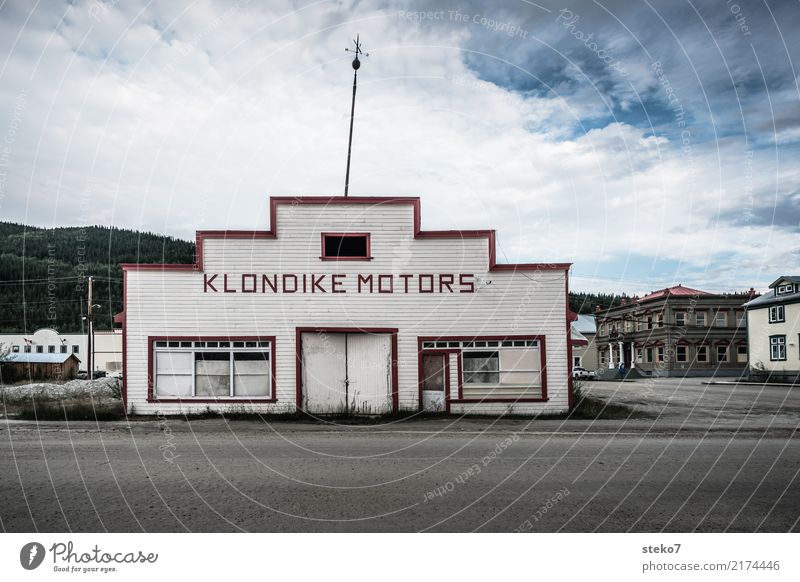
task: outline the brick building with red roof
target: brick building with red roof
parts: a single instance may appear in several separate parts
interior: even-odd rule
[[[717,294],[679,285],[652,292],[640,298],[623,299],[621,304],[605,311],[596,311],[598,360],[601,369],[616,369],[622,361],[626,369],[643,376],[737,376],[745,372],[748,360],[747,353],[746,322],[743,303],[754,296],[754,292]]]

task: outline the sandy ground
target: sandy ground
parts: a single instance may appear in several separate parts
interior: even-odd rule
[[[740,383],[709,383],[707,378],[678,379],[674,378],[638,379],[634,382],[590,382],[582,384],[587,393],[611,402],[625,404],[656,419],[658,423],[681,426],[701,426],[725,427],[744,430],[794,429],[800,427],[800,387],[792,388],[785,385],[755,385]]]
[[[630,401],[648,410],[650,417],[599,421],[457,419],[405,420],[385,425],[340,427],[316,423],[165,419],[63,423],[0,422],[0,526],[6,531],[657,531],[800,531],[800,440],[797,436],[797,396],[783,388],[711,386],[688,382],[678,391],[673,380],[654,385],[644,397],[629,384],[597,383],[589,388],[604,397]]]

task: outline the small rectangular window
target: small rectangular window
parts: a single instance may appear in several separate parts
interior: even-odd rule
[[[67,353],[67,348],[69,347],[65,344],[60,346],[60,353]]]
[[[55,346],[56,345],[49,345],[48,348],[48,353],[56,353]]]
[[[785,310],[783,305],[777,305],[769,308],[769,323],[779,323],[785,321]]]
[[[705,327],[706,325],[706,316],[705,312],[699,312],[695,314],[696,327]]]
[[[781,361],[786,360],[786,335],[776,335],[774,336],[770,336],[770,359],[773,361]]]
[[[72,353],[74,354],[78,354],[79,352],[79,345],[72,345]]]
[[[195,352],[195,395],[217,397],[230,396],[230,352]]]
[[[676,325],[679,326],[684,326],[686,321],[686,314],[683,312],[677,312],[675,316]]]
[[[728,362],[728,345],[717,345],[717,363],[724,363]]]
[[[703,363],[708,363],[708,346],[697,346],[697,361]]]
[[[322,233],[322,259],[371,259],[370,252],[370,237],[369,233]]]
[[[233,370],[234,378],[234,396],[259,397],[267,397],[270,393],[270,384],[271,370],[268,352],[233,352],[234,366]]]
[[[737,345],[737,362],[742,363],[747,363],[747,346],[743,344]]]
[[[36,353],[43,353],[43,346],[39,345],[37,345],[36,348]]]
[[[12,348],[12,352],[14,353],[18,353],[19,351],[19,345],[14,345]]]
[[[727,313],[723,311],[718,311],[716,315],[715,324],[716,327],[721,328],[727,327]]]
[[[31,346],[29,345],[25,345],[23,349],[24,353],[30,353],[31,351]]]
[[[680,363],[687,362],[687,345],[677,345],[676,348],[676,361]]]
[[[499,355],[497,351],[485,352],[481,351],[463,352],[463,380],[464,384],[498,384],[500,379],[499,364]]]

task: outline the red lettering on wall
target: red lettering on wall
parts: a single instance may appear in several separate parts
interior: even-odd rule
[[[262,274],[262,293],[266,293],[267,286],[269,286],[271,290],[275,293],[279,292],[278,291],[277,274],[273,275],[271,281],[266,274]]]
[[[470,280],[475,276],[472,274],[461,274],[459,277],[459,285],[461,286],[460,293],[475,293],[475,286],[474,281]]]
[[[256,274],[242,274],[241,279],[241,289],[242,293],[255,293],[257,289],[257,279]],[[252,287],[250,290],[246,286],[246,278],[252,278]]]
[[[320,275],[318,280],[316,277],[316,275],[312,274],[311,278],[312,284],[312,288],[311,286],[312,293],[315,293],[317,288],[321,293],[326,293],[326,290],[320,285],[324,279],[326,275]]]
[[[359,273],[358,278],[358,293],[361,293],[362,283],[369,283],[369,293],[373,293],[373,276],[370,274],[365,277]]]
[[[235,293],[238,292],[234,289],[229,289],[228,286],[228,274],[224,274],[223,277],[224,284],[223,285],[223,289],[225,293]]]
[[[393,275],[389,274],[378,274],[378,293],[390,294],[393,293]],[[388,280],[388,286],[384,289],[383,281]]]
[[[346,293],[346,290],[339,288],[343,285],[342,281],[337,280],[337,278],[343,278],[347,276],[344,274],[331,274],[332,286],[332,293]]]
[[[452,286],[454,282],[454,275],[450,274],[439,274],[439,292],[443,294],[443,289],[445,286],[450,293],[453,293]]]
[[[282,279],[282,289],[284,293],[293,293],[297,292],[298,288],[298,280],[296,275],[292,274],[283,274]],[[293,286],[290,290],[287,285],[287,279],[292,278]]]
[[[408,294],[409,290],[409,279],[413,277],[413,275],[411,274],[400,274],[399,277],[404,280],[404,293]]]
[[[209,287],[215,292],[219,291],[213,286],[212,282],[218,275],[216,274],[212,275],[209,279],[208,274],[204,273],[204,293],[208,292]]]
[[[434,274],[419,274],[418,278],[419,284],[419,293],[434,293]],[[430,287],[426,289],[423,285],[423,279],[427,279]]]

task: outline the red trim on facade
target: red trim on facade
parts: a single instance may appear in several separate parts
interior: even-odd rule
[[[399,407],[398,376],[398,355],[397,328],[376,328],[316,326],[312,327],[299,327],[295,328],[296,382],[296,411],[304,411],[302,403],[302,333],[357,333],[380,334],[391,334],[391,344],[392,392],[391,396],[393,412],[397,412]]]
[[[367,232],[352,233],[330,232],[320,232],[321,242],[321,246],[320,259],[328,261],[368,261],[373,259],[371,252],[371,234]],[[325,236],[332,236],[345,238],[348,237],[366,237],[366,256],[328,256],[325,252]]]
[[[202,271],[204,263],[203,258],[203,241],[208,238],[221,239],[268,239],[277,238],[277,208],[279,204],[298,205],[322,205],[345,204],[382,205],[408,204],[413,207],[414,238],[486,238],[488,243],[489,259],[488,271],[542,271],[561,270],[568,271],[572,263],[542,263],[496,264],[496,235],[494,230],[459,230],[421,231],[420,202],[419,197],[270,197],[270,229],[265,231],[239,230],[208,230],[196,231],[196,255],[194,264],[148,264],[126,263],[120,264],[124,270],[161,271]]]
[[[123,309],[121,313],[122,317],[122,386],[121,391],[123,407],[126,415],[128,410],[127,405],[127,383],[128,379],[127,370],[127,323],[126,319],[127,311],[127,271],[123,271]]]
[[[423,411],[423,399],[422,395],[423,389],[423,369],[422,360],[424,355],[443,355],[445,364],[445,412],[450,413],[450,403],[451,399],[450,394],[451,387],[450,378],[450,354],[456,354],[459,365],[458,384],[461,384],[459,349],[454,348],[450,349],[439,348],[435,349],[422,349],[421,342],[418,337],[418,410]]]
[[[153,403],[272,403],[277,402],[276,361],[276,336],[232,336],[198,335],[196,336],[148,336],[147,344],[148,350],[148,378],[147,401]],[[154,394],[154,385],[153,358],[154,344],[157,341],[270,341],[271,379],[272,396],[268,398],[253,398],[239,397],[217,398],[156,398]],[[123,381],[126,375],[123,371]]]
[[[574,404],[574,385],[572,369],[573,367],[573,344],[571,336],[571,324],[578,319],[578,314],[571,311],[569,304],[569,268],[565,272],[565,291],[566,313],[566,329],[567,351],[567,369],[568,391],[568,411],[572,411]],[[588,340],[585,344],[588,345]]]
[[[436,351],[454,351],[458,353],[457,361],[458,367],[457,373],[458,385],[458,398],[449,401],[453,403],[491,403],[502,402],[509,403],[542,402],[548,401],[547,390],[547,374],[546,343],[544,335],[511,335],[448,336],[432,337],[423,336],[417,338],[418,346],[418,387],[421,386],[421,356],[423,352]],[[465,399],[463,395],[463,377],[462,348],[422,348],[423,342],[447,341],[504,341],[507,340],[535,340],[539,341],[540,357],[540,370],[542,398],[493,398]],[[418,406],[421,406],[421,387],[420,389],[420,401]]]

